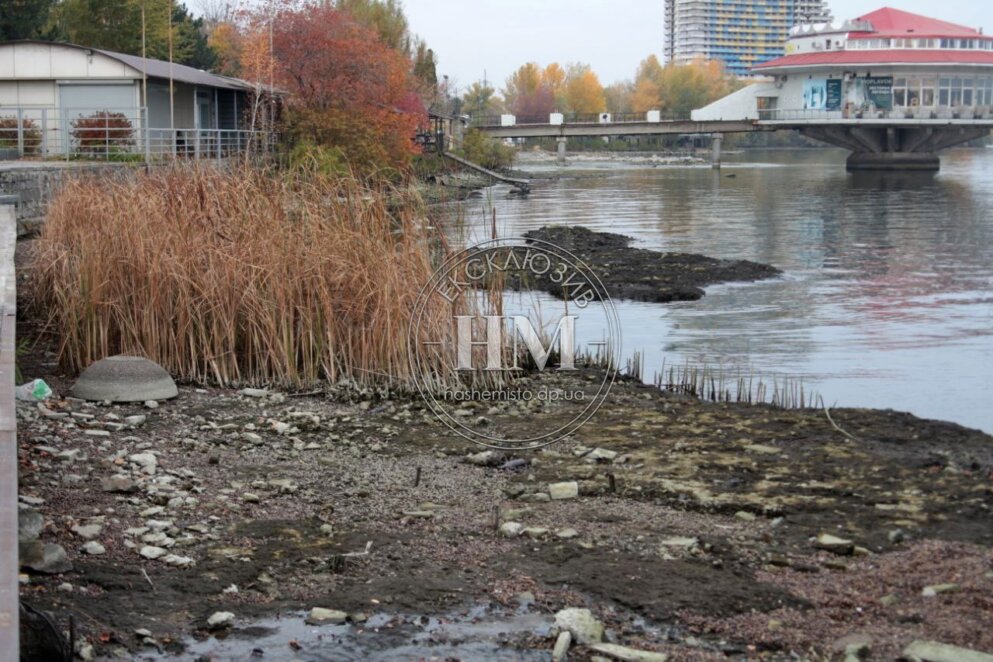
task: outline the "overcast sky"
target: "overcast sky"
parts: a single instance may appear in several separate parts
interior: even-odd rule
[[[651,53],[662,54],[663,0],[403,0],[412,31],[422,36],[438,55],[438,75],[448,74],[462,88],[485,75],[499,90],[511,72],[524,62],[535,61],[543,65],[556,60],[563,64],[576,61],[590,64],[605,84],[632,77],[639,61]],[[975,27],[985,27],[988,34],[993,28],[993,5],[987,0],[877,0],[828,0],[835,18],[852,18],[885,6],[897,8]]]

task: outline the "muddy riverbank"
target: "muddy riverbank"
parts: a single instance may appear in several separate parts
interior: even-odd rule
[[[73,613],[82,639],[103,655],[168,654],[188,649],[236,660],[264,637],[267,658],[336,659],[334,640],[345,637],[352,655],[389,649],[397,631],[420,633],[419,644],[407,654],[473,656],[472,650],[548,652],[554,642],[551,615],[565,607],[588,607],[605,623],[610,640],[687,659],[828,655],[842,636],[864,634],[876,659],[890,659],[914,639],[933,639],[981,650],[991,650],[993,539],[993,438],[957,426],[879,410],[786,411],[764,406],[708,404],[623,381],[597,416],[570,439],[519,458],[486,452],[456,437],[415,400],[249,392],[183,387],[178,398],[156,406],[88,404],[59,397],[41,406],[18,404],[22,502],[44,521],[37,540],[64,548],[71,570],[26,574],[23,599],[63,620]],[[477,424],[523,429],[536,417],[567,417],[574,402],[466,407]],[[441,642],[429,636],[438,621],[508,623],[514,614],[535,616],[526,627],[484,628]],[[342,610],[349,620],[329,631],[301,623],[311,607]],[[57,373],[52,358],[24,363],[63,394],[71,381]],[[577,497],[549,501],[550,483],[576,482]],[[212,633],[207,620],[219,611],[234,614],[232,627]],[[555,385],[566,389],[596,375],[584,374]],[[849,542],[818,544],[824,533]]]
[[[444,656],[453,659],[547,659],[556,640],[555,615],[564,608],[589,608],[610,642],[683,660],[830,658],[856,637],[867,640],[871,659],[892,659],[915,640],[933,640],[977,650],[993,650],[989,620],[993,610],[993,439],[975,430],[889,411],[850,409],[830,411],[706,403],[630,381],[618,382],[598,414],[571,437],[540,451],[516,455],[485,451],[450,432],[420,401],[340,384],[307,394],[182,386],[175,400],[111,406],[66,398],[74,376],[59,373],[53,340],[26,313],[19,316],[20,368],[26,378],[43,377],[56,392],[45,404],[17,403],[22,517],[23,600],[65,626],[72,614],[84,657],[241,660],[260,654],[270,659],[345,660]],[[461,414],[472,424],[523,434],[541,416],[544,425],[572,419],[579,401],[467,403]],[[616,255],[606,273],[630,259],[626,237],[559,234],[552,239],[583,255],[602,241]],[[575,392],[601,376],[591,369],[541,382],[550,390]],[[734,278],[771,273],[759,265],[729,269]],[[588,659],[596,653],[590,644],[574,643],[570,659]],[[313,608],[331,609],[323,626],[306,623]],[[659,253],[632,260],[658,271]],[[702,286],[701,280],[675,281],[673,291]]]

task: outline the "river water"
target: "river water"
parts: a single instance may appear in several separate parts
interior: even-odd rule
[[[659,305],[616,300],[622,330],[624,355],[643,352],[646,382],[663,366],[701,365],[775,381],[781,379],[799,380],[829,405],[895,409],[993,432],[993,150],[952,150],[943,155],[940,174],[846,173],[843,152],[834,150],[752,151],[726,155],[724,169],[716,173],[708,166],[654,166],[650,163],[578,159],[563,168],[550,161],[524,161],[519,168],[566,176],[557,180],[538,180],[528,198],[513,197],[500,185],[464,203],[463,212],[472,235],[487,237],[495,208],[498,233],[509,236],[551,224],[571,224],[629,235],[637,247],[752,260],[774,265],[786,272],[781,278],[755,283],[713,286],[701,301]]]

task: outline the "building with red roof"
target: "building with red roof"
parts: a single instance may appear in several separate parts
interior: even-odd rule
[[[767,77],[765,82],[753,84],[692,114],[695,121],[749,119],[796,128],[813,137],[853,150],[855,162],[877,160],[875,156],[859,157],[860,151],[870,154],[904,154],[908,163],[923,154],[929,170],[937,167],[937,150],[986,135],[993,120],[993,38],[979,29],[886,7],[834,26],[827,24],[799,26],[792,31],[782,56],[754,66],[752,72]],[[938,127],[956,127],[936,132]]]

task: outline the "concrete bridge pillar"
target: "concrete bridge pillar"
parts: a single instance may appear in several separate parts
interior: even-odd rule
[[[556,139],[557,143],[557,159],[559,163],[566,163],[566,155],[567,137],[559,137]]]
[[[721,169],[722,147],[724,137],[722,133],[712,134],[712,168],[716,170]]]
[[[944,149],[989,135],[989,127],[907,126],[881,127],[877,126],[840,125],[816,127],[812,126],[800,128],[801,134],[834,145],[846,148],[852,152],[847,161],[847,170],[902,170],[937,171],[940,167],[938,152]]]

